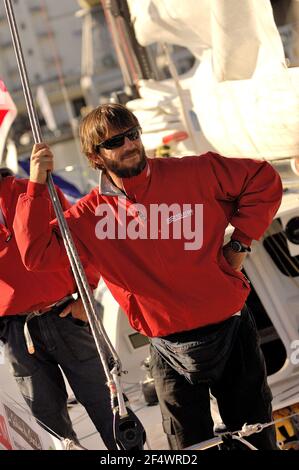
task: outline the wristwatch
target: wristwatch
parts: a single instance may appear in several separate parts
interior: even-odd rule
[[[235,252],[241,253],[242,252],[251,252],[251,248],[243,245],[242,243],[237,240],[235,240],[231,239],[229,243],[229,247]]]

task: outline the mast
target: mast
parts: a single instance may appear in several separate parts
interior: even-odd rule
[[[120,101],[130,99],[139,98],[138,85],[139,80],[146,79],[153,79],[158,80],[161,78],[158,71],[149,49],[141,46],[137,41],[128,5],[127,0],[101,0],[101,2],[94,0],[78,0],[79,5],[83,8],[78,14],[83,17],[82,36],[82,73],[81,86],[84,91],[86,99],[89,105],[93,107],[98,104],[98,98],[95,85],[94,68],[93,34],[92,21],[97,14],[100,6],[102,7],[115,50],[125,86],[125,96],[120,92],[115,92]]]
[[[133,79],[159,79],[159,74],[154,61],[153,61],[148,49],[140,45],[137,40],[129,9],[127,0],[102,0],[102,4],[104,9],[105,14],[111,15],[119,34],[115,39],[119,46],[125,59],[127,59],[129,68]]]

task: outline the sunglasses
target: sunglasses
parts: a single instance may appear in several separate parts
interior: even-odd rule
[[[109,150],[113,149],[118,148],[124,145],[125,140],[126,136],[130,141],[138,140],[141,134],[141,128],[138,126],[135,127],[130,129],[120,134],[113,136],[113,137],[106,140],[96,146],[95,147],[97,154],[101,148],[104,148]]]

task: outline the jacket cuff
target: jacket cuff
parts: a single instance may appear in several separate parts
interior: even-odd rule
[[[252,242],[253,239],[249,237],[242,232],[238,229],[235,229],[231,237],[231,239],[234,239],[239,241],[245,245],[250,246]]]
[[[29,181],[27,187],[27,195],[31,197],[35,197],[39,196],[43,194],[46,188],[46,184],[37,183],[35,182]]]

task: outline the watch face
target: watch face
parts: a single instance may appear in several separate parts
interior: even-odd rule
[[[242,247],[241,243],[235,240],[232,240],[230,244],[233,251],[237,252],[241,252],[243,247]]]

